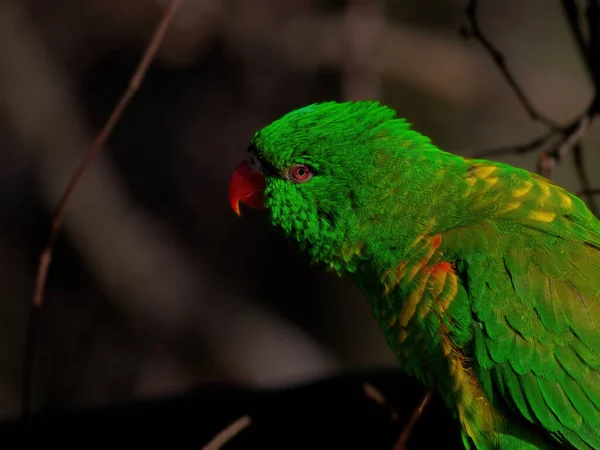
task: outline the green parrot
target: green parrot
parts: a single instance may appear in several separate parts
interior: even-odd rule
[[[235,169],[229,184],[229,203],[239,216],[239,203],[266,210],[271,223],[308,254],[311,260],[353,280],[367,297],[374,316],[404,372],[437,391],[460,426],[465,449],[600,449],[600,223],[580,198],[537,174],[505,164],[458,156],[438,148],[390,108],[375,101],[316,103],[291,111],[258,131],[250,141],[247,158]]]

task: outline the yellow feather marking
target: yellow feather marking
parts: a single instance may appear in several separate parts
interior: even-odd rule
[[[388,294],[400,281],[406,273],[406,268],[407,262],[403,261],[395,267],[391,269],[384,274],[384,279],[390,278],[388,282],[385,283],[385,294]]]
[[[428,235],[437,222],[436,217],[430,217],[430,218],[423,232],[419,234],[410,246],[409,250],[413,250],[419,243],[423,248],[427,248],[427,253],[421,263],[417,262],[413,264],[409,271],[406,267],[407,262],[402,262],[399,266],[400,270],[396,269],[392,269],[392,271],[388,271],[385,275],[386,278],[390,273],[394,272],[394,277],[391,283],[385,286],[385,292],[386,294],[398,284],[402,278],[408,274],[407,282],[411,281],[419,271],[431,258],[436,248],[438,248],[432,244],[434,237]]]
[[[565,208],[571,209],[572,205],[572,199],[562,191],[557,191],[557,193],[561,201],[561,205]]]
[[[405,342],[408,337],[408,332],[406,329],[402,328],[399,333],[399,343],[401,344]]]
[[[405,327],[413,316],[416,310],[418,303],[423,299],[423,295],[429,278],[429,274],[425,274],[419,281],[419,284],[413,289],[404,303],[400,312],[399,317],[399,322],[401,327]]]
[[[517,188],[513,190],[513,197],[515,198],[519,198],[527,194],[532,188],[534,184],[530,181],[527,181],[523,183],[523,185],[519,188]]]
[[[481,179],[485,179],[486,178],[497,169],[496,168],[495,166],[481,165],[483,166],[476,166],[478,167],[474,170],[474,174],[477,178]]]
[[[534,211],[536,210],[529,212],[529,218],[543,222],[544,222],[548,223],[553,221],[556,216],[556,214],[552,212],[546,211]]]
[[[444,289],[441,294],[437,299],[436,302],[442,312],[445,312],[455,298],[458,291],[458,277],[454,272],[450,271],[447,275],[444,286]]]
[[[442,325],[439,330],[442,353],[447,362],[450,377],[452,381],[453,395],[461,424],[466,434],[472,438],[475,443],[484,440],[489,443],[497,440],[498,432],[497,425],[503,423],[501,418],[488,400],[472,369],[469,365],[469,359],[453,344],[449,334],[448,326]],[[448,263],[440,263],[432,268],[433,272],[428,281],[428,286],[435,303],[439,308],[436,313],[443,315],[457,295],[459,286],[458,278]]]
[[[427,304],[425,305],[423,305],[423,306],[419,313],[419,319],[421,320],[427,316],[431,311],[431,306]]]
[[[484,188],[488,189],[490,188],[498,182],[499,178],[497,177],[491,177],[485,179],[486,187]]]
[[[465,432],[477,443],[482,434],[489,435],[484,439],[491,441],[497,438],[496,424],[500,423],[501,419],[487,398],[475,376],[473,370],[469,367],[467,358],[452,344],[450,339],[447,335],[447,329],[442,329],[441,340],[442,352],[448,363],[449,373],[454,385],[454,396],[460,422]],[[476,416],[482,428],[475,430],[473,426],[473,420]]]
[[[521,202],[517,201],[513,202],[511,202],[506,205],[500,212],[500,214],[503,214],[518,208],[521,206]]]
[[[477,179],[473,177],[469,177],[465,179],[468,185],[466,188],[462,197],[465,198],[469,197],[473,193],[473,189],[477,181]]]
[[[541,192],[541,194],[537,200],[537,204],[540,205],[544,205],[549,197],[550,197],[551,193],[549,185],[543,182],[538,184],[540,188]]]
[[[431,295],[434,301],[440,296],[443,290],[446,280],[448,273],[447,271],[439,271],[429,278],[428,285],[428,291]],[[429,304],[425,304],[419,313],[420,320],[424,318],[430,313],[431,307]]]
[[[413,264],[409,271],[408,270],[405,276],[406,280],[405,280],[407,283],[411,281],[422,268],[422,265],[417,262],[415,263],[413,263]]]
[[[499,195],[496,194],[498,193],[494,193],[494,195],[490,195],[486,197],[484,197],[482,201],[481,199],[473,206],[479,211],[488,211],[491,209],[495,208],[499,203]]]
[[[410,250],[411,250],[418,244],[423,242],[426,238],[430,238],[430,233],[434,226],[436,225],[437,221],[435,217],[430,217],[425,228],[415,239],[412,243],[409,249]]]
[[[426,266],[431,259],[437,247],[432,244],[433,237],[428,237],[425,244],[427,248],[427,252],[424,256],[420,261],[415,262],[410,270],[406,275],[406,281],[407,283],[413,280],[416,275],[422,268]]]

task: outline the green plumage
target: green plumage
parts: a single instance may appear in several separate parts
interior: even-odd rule
[[[430,140],[413,130],[390,109],[373,102],[328,102],[297,109],[260,130],[252,140],[250,150],[265,177],[264,201],[272,221],[315,260],[351,277],[369,298],[373,313],[405,372],[437,388],[462,426],[465,446],[480,449],[556,448],[600,449],[600,224],[580,199],[540,176],[509,165],[460,157],[438,149]],[[312,177],[304,183],[290,178],[290,167],[300,164],[310,169]]]

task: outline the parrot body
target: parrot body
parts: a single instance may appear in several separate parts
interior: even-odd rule
[[[466,449],[600,449],[600,223],[579,198],[539,175],[501,163],[465,158],[440,150],[428,138],[415,131],[392,110],[376,102],[330,102],[311,105],[291,112],[258,131],[250,143],[248,159],[237,168],[230,185],[230,202],[238,214],[239,202],[267,209],[272,222],[313,259],[352,279],[368,297],[373,314],[404,371],[440,393],[453,416],[460,422]]]

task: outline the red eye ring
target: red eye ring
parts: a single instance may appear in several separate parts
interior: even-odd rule
[[[312,173],[311,169],[307,166],[302,164],[298,164],[293,166],[289,170],[289,175],[292,181],[302,183],[307,181],[312,177]]]

